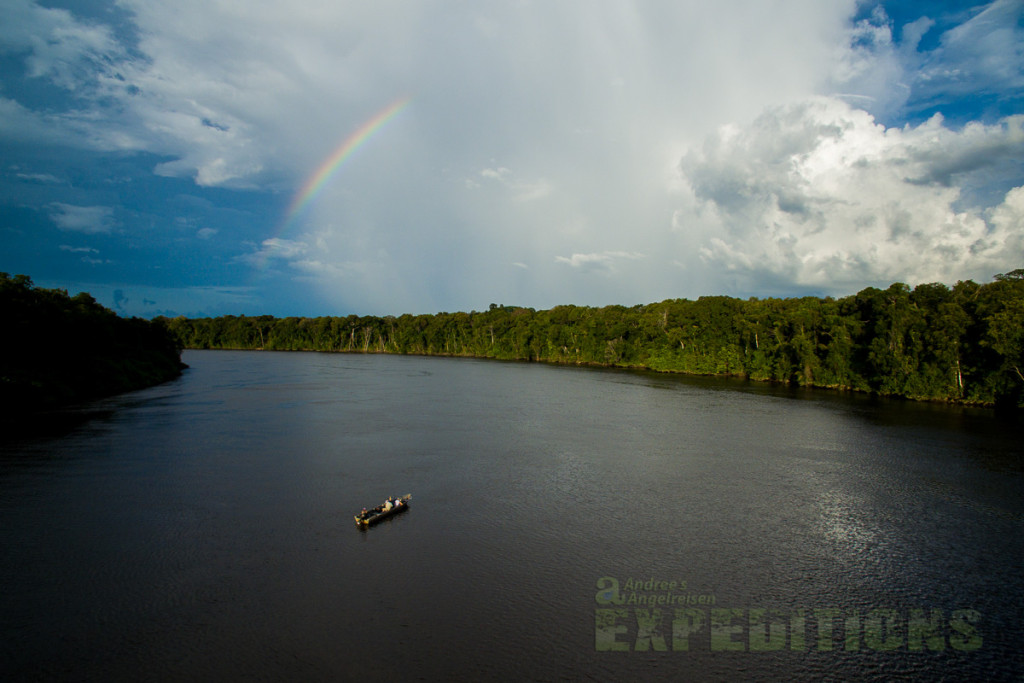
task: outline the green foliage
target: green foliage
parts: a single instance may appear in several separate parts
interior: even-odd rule
[[[121,318],[85,293],[69,297],[66,291],[35,288],[28,276],[0,273],[0,315],[6,322],[7,333],[0,338],[0,407],[5,417],[37,409],[47,408],[149,386],[178,376],[182,370],[179,342],[163,322]]]
[[[288,318],[229,316],[213,319],[176,319],[164,321],[186,348],[302,350],[459,356],[642,368],[665,372],[734,376],[919,399],[1017,405],[1024,403],[1024,270],[1015,270],[986,285],[959,281],[953,288],[933,282],[913,288],[897,282],[884,291],[871,287],[846,298],[738,299],[720,296],[669,300],[642,306],[581,307],[568,305],[545,310],[491,304],[487,311],[392,317]]]

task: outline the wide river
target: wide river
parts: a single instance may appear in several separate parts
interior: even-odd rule
[[[83,420],[56,433],[9,439],[0,447],[0,582],[0,675],[6,680],[178,681],[183,680],[523,681],[594,680],[1020,680],[1024,672],[1024,452],[1019,416],[728,381],[644,373],[477,360],[332,354],[189,351],[182,357],[191,367],[178,381],[89,405],[80,411]],[[411,492],[411,509],[363,531],[352,520],[356,511]]]

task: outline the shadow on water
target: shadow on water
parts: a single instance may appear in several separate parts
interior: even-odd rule
[[[110,420],[119,409],[114,406],[89,405],[44,411],[4,418],[0,423],[0,447],[13,445],[24,441],[44,439],[58,439],[68,435],[90,422]]]
[[[807,401],[826,408],[834,408],[875,427],[909,430],[925,430],[954,435],[964,441],[964,452],[986,469],[997,472],[1024,473],[1024,451],[1021,447],[1017,435],[1024,432],[1024,409],[982,407],[884,397],[858,392],[809,387],[737,378],[679,375],[641,370],[606,370],[628,373],[645,378],[650,388],[671,390],[685,387],[705,391],[737,392],[754,396],[797,401]]]
[[[0,416],[0,478],[32,467],[59,461],[65,457],[60,449],[54,449],[50,446],[86,430],[99,430],[111,424],[127,411],[158,405],[169,400],[168,388],[172,391],[180,380],[176,379],[154,387],[47,410]]]

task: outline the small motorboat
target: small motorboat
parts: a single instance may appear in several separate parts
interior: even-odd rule
[[[389,498],[383,504],[371,509],[364,509],[354,517],[357,526],[365,528],[370,526],[384,519],[407,509],[411,498],[411,493],[399,498]]]

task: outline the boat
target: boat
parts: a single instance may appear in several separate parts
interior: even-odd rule
[[[411,498],[411,493],[399,498],[390,498],[381,505],[371,509],[364,509],[354,517],[357,526],[364,528],[371,526],[384,519],[407,509]]]

